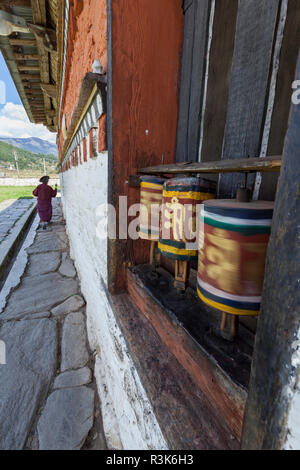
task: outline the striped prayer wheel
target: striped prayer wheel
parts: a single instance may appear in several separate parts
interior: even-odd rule
[[[201,178],[189,177],[182,178],[178,177],[169,180],[164,183],[163,192],[162,210],[160,230],[160,236],[158,244],[159,251],[162,255],[175,260],[175,279],[174,286],[180,290],[185,290],[188,279],[189,271],[189,264],[191,260],[197,259],[196,228],[196,223],[197,207],[205,200],[215,198],[216,188],[216,183]]]
[[[157,244],[159,238],[160,218],[160,212],[163,194],[163,189],[164,179],[151,176],[145,176],[141,178],[140,193],[140,205],[141,203],[139,221],[139,237],[142,239],[151,241],[150,252],[150,264],[155,263],[155,255]]]
[[[234,200],[211,200],[205,202],[201,214],[200,243],[198,257],[198,267],[197,290],[200,299],[210,306],[222,311],[221,333],[224,338],[232,340],[237,334],[239,316],[255,316],[259,314],[264,277],[266,254],[271,228],[274,203],[263,201],[241,202]],[[230,319],[230,332],[225,331],[228,318]]]

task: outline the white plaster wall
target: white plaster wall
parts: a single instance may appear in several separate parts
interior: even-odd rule
[[[104,428],[108,447],[114,449],[167,449],[167,446],[127,348],[124,338],[118,325],[106,295],[105,286],[107,278],[107,241],[98,239],[96,232],[96,227],[100,217],[96,215],[96,207],[107,201],[107,153],[100,153],[97,159],[88,159],[88,161],[61,174],[61,187],[63,207],[70,241],[71,255],[75,262],[81,282],[81,289],[87,303],[88,335],[91,348],[96,354],[95,372],[101,404]]]
[[[283,449],[290,450],[300,450],[300,329],[297,336],[292,346],[293,352],[291,360],[291,364],[295,371],[295,373],[290,377],[290,382],[287,386],[285,391],[286,397],[290,404],[287,419],[287,436],[285,444]]]

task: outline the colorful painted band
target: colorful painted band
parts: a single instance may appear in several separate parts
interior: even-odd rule
[[[258,315],[260,308],[261,296],[253,296],[251,299],[251,296],[243,296],[231,295],[223,291],[218,290],[200,280],[198,275],[197,286],[197,292],[201,294],[200,297],[205,300],[206,303],[225,312],[240,315],[240,314],[247,315]]]
[[[172,259],[184,261],[192,260],[193,259],[197,260],[197,250],[192,250],[186,249],[186,243],[181,242],[177,242],[170,240],[161,240],[160,238],[158,245],[158,249],[160,253]]]
[[[238,309],[231,307],[228,306],[219,302],[215,302],[205,297],[197,287],[197,292],[200,299],[208,305],[214,308],[229,314],[241,316],[258,316],[259,314],[259,310],[250,310]]]
[[[243,220],[239,219],[228,219],[219,217],[208,216],[206,212],[203,213],[206,215],[201,214],[201,222],[209,226],[225,230],[230,231],[238,232],[246,236],[251,236],[257,234],[271,234],[271,228],[272,220],[260,220],[262,221],[255,220],[253,224],[249,223],[249,221],[244,222]]]

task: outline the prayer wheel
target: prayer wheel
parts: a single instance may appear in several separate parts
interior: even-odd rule
[[[191,178],[186,177],[184,178],[179,177],[168,180],[164,183],[161,220],[160,229],[160,236],[158,244],[159,251],[162,255],[175,260],[175,281],[174,286],[180,290],[185,290],[189,272],[189,262],[194,259],[197,259],[196,226],[197,207],[205,200],[215,198],[216,188],[216,183],[200,178],[193,177]]]
[[[160,212],[163,194],[163,189],[164,179],[151,176],[145,176],[141,178],[140,193],[140,205],[141,203],[139,221],[139,237],[142,239],[151,241],[150,254],[150,265],[155,262],[155,250],[159,238],[160,216]]]
[[[211,200],[205,202],[201,213],[200,242],[198,257],[198,267],[197,292],[202,301],[222,312],[221,335],[227,339],[233,339],[237,332],[239,316],[255,316],[259,314],[265,266],[267,247],[270,235],[274,203],[264,201],[240,202],[236,200]],[[230,333],[225,332],[228,315],[231,323]]]

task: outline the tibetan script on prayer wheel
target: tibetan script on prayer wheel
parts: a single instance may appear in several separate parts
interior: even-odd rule
[[[200,178],[174,178],[165,182],[163,190],[163,198],[159,242],[158,246],[160,253],[167,257],[177,260],[184,261],[188,261],[192,259],[197,259],[196,230],[196,225],[197,208],[201,205],[204,200],[215,198],[216,188],[216,183]]]

